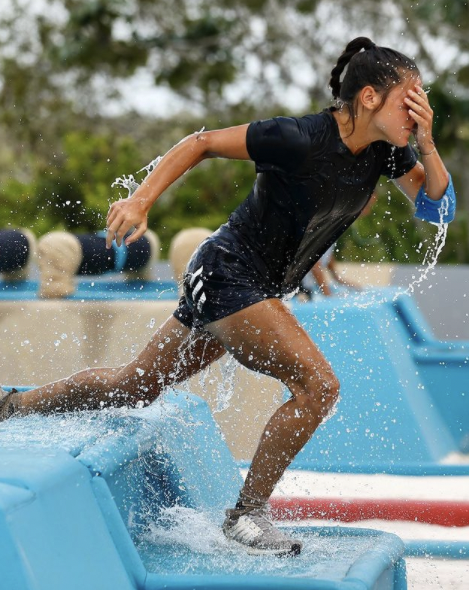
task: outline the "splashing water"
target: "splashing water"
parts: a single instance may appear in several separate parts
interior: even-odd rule
[[[253,556],[246,553],[245,549],[226,540],[221,530],[220,523],[214,522],[213,516],[187,507],[175,506],[164,510],[157,522],[150,523],[146,531],[137,541],[138,551],[148,571],[163,574],[223,574],[246,575],[253,574],[282,576],[286,578],[323,577],[335,580],[341,580],[355,560],[374,547],[379,536],[373,538],[359,537],[339,539],[320,537],[313,529],[297,527],[293,534],[305,544],[301,555],[293,559],[281,559],[270,556]]]
[[[131,197],[134,192],[138,189],[140,185],[135,178],[133,174],[128,175],[124,175],[115,179],[115,180],[111,185],[112,188],[117,187],[125,188],[128,192],[127,198]],[[149,176],[158,165],[162,159],[162,156],[158,156],[148,164],[136,172],[137,175],[145,171],[146,173],[143,179],[144,180]],[[200,130],[195,132],[195,134],[201,133],[206,129],[203,126]]]
[[[213,413],[218,413],[228,408],[229,406],[235,390],[235,381],[236,372],[241,366],[232,355],[227,355],[225,363],[220,364],[221,372],[221,379],[218,384],[217,389],[217,402]]]
[[[212,384],[216,383],[216,401],[215,405],[212,409],[213,415],[222,412],[230,407],[230,403],[235,391],[235,381],[238,371],[245,369],[231,354],[227,353],[217,364],[220,371],[220,376],[213,379],[209,378],[210,373],[213,369],[213,365],[208,366],[197,375],[198,383],[206,394],[208,384]],[[189,348],[188,353],[189,360],[192,356],[191,349],[196,349],[202,337],[196,332],[191,332],[190,339],[185,346]],[[175,375],[185,372],[187,360],[183,354],[176,362]],[[181,382],[177,384],[178,389],[190,393],[192,392],[190,379]],[[200,354],[202,359],[205,354],[204,349]],[[259,379],[261,374],[255,374]],[[159,345],[164,350],[164,346]],[[162,402],[164,404],[164,395]]]
[[[138,174],[144,171],[145,169],[146,173],[146,174],[145,178],[149,176],[157,166],[161,160],[163,156],[158,156],[147,165],[140,169],[137,173]]]
[[[158,545],[173,544],[186,546],[189,550],[205,554],[209,554],[228,546],[228,542],[218,525],[214,523],[212,516],[191,508],[179,506],[164,508],[157,522],[150,522],[147,531],[142,538]]]
[[[437,264],[440,255],[445,245],[448,228],[448,224],[443,221],[449,206],[449,201],[445,195],[442,199],[442,205],[440,209],[440,223],[431,223],[437,227],[437,231],[432,242],[425,253],[422,265],[419,270],[419,276],[414,279],[406,288],[399,289],[394,295],[392,300],[393,302],[403,295],[410,295],[415,292],[416,287],[424,282],[434,270]],[[366,302],[356,302],[357,307],[364,309],[368,308],[369,306],[385,302],[384,298],[378,300],[375,296]]]
[[[420,272],[420,276],[409,284],[407,288],[401,293],[397,293],[394,297],[393,301],[401,294],[410,294],[414,292],[416,287],[428,278],[430,272],[434,270],[438,260],[438,258],[442,251],[446,241],[448,227],[448,223],[444,223],[443,219],[448,212],[449,206],[449,200],[447,196],[442,197],[442,204],[440,208],[440,222],[437,224],[432,224],[437,226],[437,231],[433,242],[426,251],[423,262],[423,266]]]
[[[128,176],[124,175],[122,177],[118,177],[111,185],[112,188],[117,187],[122,187],[128,191],[128,197],[132,196],[132,194],[136,191],[139,186],[139,184],[135,179],[133,175]]]
[[[137,190],[140,185],[135,178],[133,174],[127,175],[123,175],[122,177],[118,177],[111,185],[112,188],[116,187],[120,187],[126,189],[128,193],[127,197],[131,197],[133,193]],[[161,160],[162,156],[158,156],[148,164],[136,172],[136,174],[140,174],[141,172],[146,171],[146,174],[143,180],[145,180],[153,171]]]

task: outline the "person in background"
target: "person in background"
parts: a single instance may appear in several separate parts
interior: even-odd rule
[[[312,299],[314,287],[317,286],[321,294],[325,296],[331,296],[337,293],[337,289],[334,288],[336,284],[348,290],[361,291],[363,287],[359,284],[344,278],[343,274],[338,271],[335,255],[336,244],[333,244],[312,268],[310,273],[303,279],[298,296],[299,300],[304,302]],[[369,215],[373,206],[377,199],[377,195],[374,191],[368,203],[361,212],[360,217]],[[314,285],[311,284],[313,279]]]
[[[337,284],[347,289],[358,291],[362,290],[362,286],[344,278],[337,268],[337,264],[334,252],[335,250],[335,245],[329,249],[313,267],[310,274],[312,275],[322,295],[327,296],[331,296],[337,293],[337,289],[334,289],[334,284]]]

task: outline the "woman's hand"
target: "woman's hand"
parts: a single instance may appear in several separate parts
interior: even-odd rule
[[[139,239],[145,232],[147,228],[147,211],[139,201],[131,198],[127,198],[118,201],[112,204],[108,213],[107,220],[107,225],[106,248],[111,248],[114,238],[119,247],[122,243],[123,239],[130,229],[135,228],[132,233],[125,241],[126,246]]]
[[[420,86],[416,85],[413,89],[409,89],[407,93],[409,95],[404,99],[409,109],[409,114],[415,122],[417,127],[414,133],[419,150],[423,154],[427,154],[434,149],[434,142],[432,137],[433,117],[433,111],[431,108],[426,94]]]

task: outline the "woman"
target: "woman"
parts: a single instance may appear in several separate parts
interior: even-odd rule
[[[252,159],[256,164],[257,180],[250,194],[219,230],[201,244],[189,262],[184,282],[185,291],[176,311],[158,330],[144,350],[125,367],[84,370],[68,378],[23,394],[4,392],[0,408],[4,417],[39,412],[46,413],[152,401],[168,386],[172,386],[192,376],[229,351],[243,366],[279,379],[291,391],[291,398],[273,415],[265,428],[236,506],[228,512],[223,528],[227,537],[244,545],[249,552],[284,555],[300,553],[301,544],[275,528],[267,517],[266,504],[280,476],[334,406],[340,387],[332,368],[281,299],[297,289],[303,276],[358,216],[367,203],[381,174],[393,179],[408,197],[417,202],[417,214],[425,218],[451,220],[454,197],[451,181],[432,139],[432,113],[414,61],[391,49],[379,47],[367,38],[357,38],[348,44],[331,73],[330,87],[339,107],[297,119],[281,117],[216,131],[196,133],[186,138],[170,150],[131,198],[113,203],[108,214],[107,247],[111,247],[114,238],[119,246],[130,228],[135,227],[126,244],[136,241],[147,228],[147,214],[156,199],[180,176],[206,158]],[[420,151],[422,164],[408,142],[413,133]]]

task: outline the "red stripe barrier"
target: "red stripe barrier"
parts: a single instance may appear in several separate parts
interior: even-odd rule
[[[322,519],[346,522],[351,522],[370,519],[393,520],[401,520],[455,527],[469,526],[469,501],[448,501],[393,499],[362,499],[358,498],[346,499],[337,499],[286,497],[272,497],[270,501],[273,519],[280,520]]]

